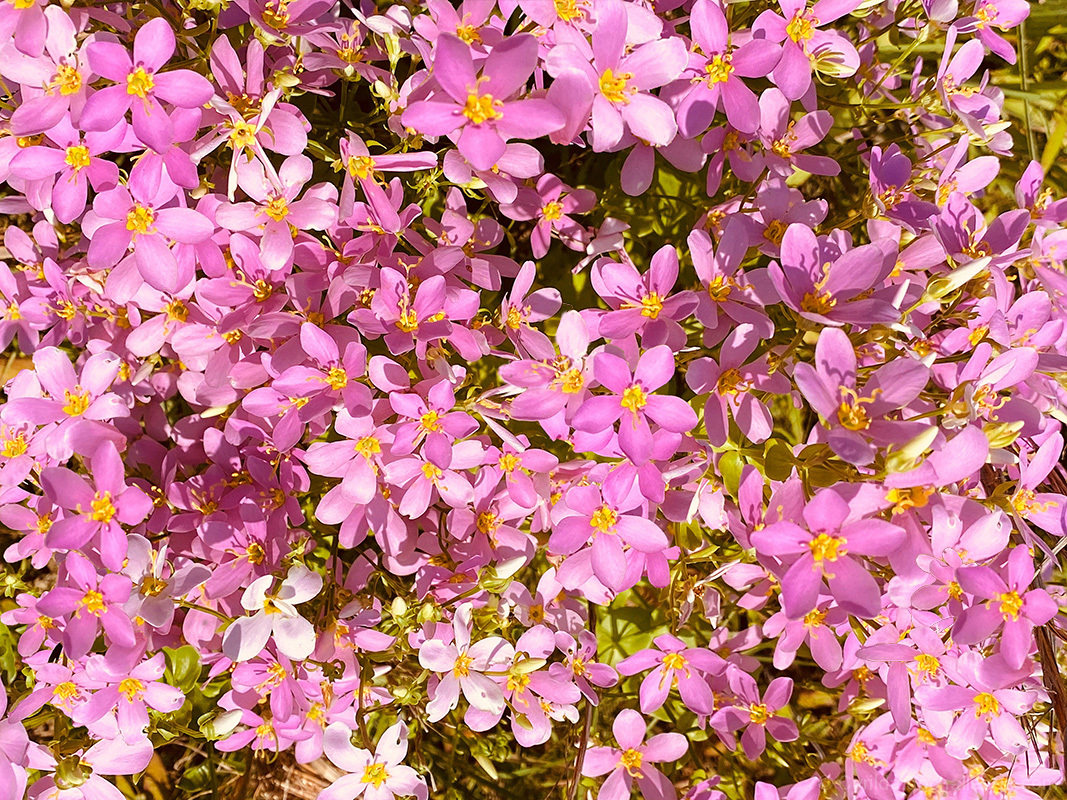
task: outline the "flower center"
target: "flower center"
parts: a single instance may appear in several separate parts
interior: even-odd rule
[[[647,405],[647,395],[641,386],[636,383],[624,390],[621,402],[622,407],[631,411],[636,415],[640,409]]]
[[[581,391],[584,386],[584,377],[581,371],[575,368],[566,371],[556,379],[561,389],[564,394],[575,394]]]
[[[24,434],[20,432],[12,437],[3,440],[3,446],[0,450],[0,455],[6,458],[14,458],[22,455],[26,453],[28,449],[28,445]]]
[[[365,436],[358,440],[355,446],[356,452],[369,460],[374,455],[381,453],[381,446],[379,440],[372,436]]]
[[[500,109],[504,105],[498,101],[494,101],[493,96],[488,94],[480,96],[474,93],[469,93],[462,113],[474,124],[478,125],[490,120],[499,119],[502,115]]]
[[[554,4],[557,15],[563,21],[568,22],[580,17],[583,13],[576,0],[554,0]]]
[[[803,311],[816,314],[824,315],[833,309],[837,305],[837,300],[825,289],[806,293],[801,300],[801,307]]]
[[[111,493],[106,491],[102,493],[97,492],[91,503],[92,512],[91,517],[94,521],[104,524],[109,524],[117,512],[116,508],[112,502],[112,497]]]
[[[753,704],[749,710],[749,715],[751,723],[759,725],[765,724],[769,719],[771,715],[766,705],[761,703],[762,704]]]
[[[934,490],[919,486],[905,489],[891,489],[885,498],[894,504],[893,514],[903,513],[909,509],[925,507]]]
[[[350,174],[354,177],[362,179],[366,179],[373,173],[374,163],[373,159],[369,156],[351,156],[348,161],[348,169]]]
[[[430,481],[435,483],[443,477],[443,471],[432,463],[426,462],[422,467],[422,472],[425,478]]]
[[[626,770],[628,774],[634,777],[644,777],[640,771],[642,764],[643,756],[638,750],[631,748],[622,752],[620,756],[619,762]]]
[[[724,395],[735,395],[742,391],[744,379],[739,370],[735,368],[729,368],[721,373],[716,384],[717,394]]]
[[[75,145],[66,149],[65,163],[76,171],[77,171],[90,165],[90,152],[87,146],[83,145]]]
[[[83,83],[82,76],[75,67],[63,64],[57,67],[57,71],[52,81],[51,86],[59,89],[61,95],[67,96],[75,94],[81,90]]]
[[[68,390],[64,391],[66,402],[62,410],[70,416],[79,416],[85,412],[90,406],[90,397],[88,392],[84,391],[80,393],[73,393]]]
[[[329,370],[326,379],[327,384],[335,391],[340,390],[346,387],[348,382],[348,378],[346,370],[341,367],[334,367]]]
[[[590,519],[590,526],[600,533],[609,534],[613,533],[618,519],[618,515],[616,511],[606,506],[602,506],[593,513]]]
[[[629,103],[629,94],[633,94],[636,90],[628,86],[628,81],[634,76],[630,73],[615,73],[610,69],[606,69],[599,78],[599,89],[602,95],[609,101],[613,103]]]
[[[826,615],[825,611],[816,609],[809,612],[803,617],[803,623],[804,627],[809,629],[822,626],[825,621]]]
[[[764,238],[776,245],[780,245],[783,239],[787,226],[783,220],[775,219],[767,224],[763,234]]]
[[[844,547],[846,540],[842,537],[834,537],[824,533],[820,533],[808,543],[816,564],[825,561],[833,562],[846,554]]]
[[[119,683],[119,693],[125,695],[128,701],[132,703],[133,701],[141,696],[145,688],[143,682],[135,678],[126,678]]]
[[[471,666],[473,662],[473,658],[465,654],[460,654],[457,658],[453,668],[453,674],[457,677],[466,677],[469,675]]]
[[[975,706],[975,717],[981,717],[986,715],[995,716],[999,715],[999,702],[991,693],[984,692],[976,695],[973,699]]]
[[[89,590],[84,595],[80,602],[80,606],[92,615],[99,616],[106,608],[102,593],[96,590]]]
[[[921,671],[931,676],[935,674],[939,671],[939,660],[935,656],[921,652],[915,659],[917,668]]]
[[[1000,594],[997,599],[1000,604],[1000,612],[1006,621],[1017,621],[1019,617],[1024,601],[1017,591],[1008,592]]]
[[[246,147],[252,146],[255,142],[255,127],[247,122],[241,120],[231,123],[233,129],[229,135],[229,142],[231,147],[235,150],[240,150]]]
[[[157,596],[162,593],[167,586],[167,581],[149,574],[144,577],[141,584],[140,591],[141,595],[152,597]]]
[[[717,54],[712,60],[705,65],[705,71],[706,75],[705,80],[709,85],[726,82],[734,69],[731,64],[728,56]]]
[[[440,430],[441,426],[439,420],[439,415],[435,410],[430,410],[421,415],[419,424],[422,429],[427,432],[434,432]]]
[[[155,214],[153,209],[136,203],[130,210],[127,215],[126,225],[127,229],[135,234],[146,234],[150,231],[155,219]]]
[[[814,32],[814,19],[808,16],[802,11],[798,11],[793,17],[787,25],[786,30],[787,34],[794,42],[799,43],[805,42],[813,38]]]
[[[127,93],[130,95],[135,95],[145,99],[154,86],[154,81],[153,76],[142,67],[139,67],[127,75]]]
[[[269,200],[264,209],[264,213],[273,220],[280,222],[288,216],[289,212],[289,208],[286,199],[280,196],[272,196]]]
[[[663,656],[662,663],[665,669],[670,670],[685,670],[688,663],[687,659],[679,653],[669,653]]]
[[[382,784],[388,780],[389,776],[384,763],[374,763],[365,767],[362,779],[362,783],[372,783],[377,790]]]
[[[641,304],[642,308],[640,315],[654,320],[658,318],[664,307],[663,298],[657,293],[651,292],[642,298]]]
[[[719,302],[723,302],[728,299],[732,292],[733,287],[729,281],[725,276],[718,275],[708,284],[708,292],[713,301]]]
[[[409,333],[418,329],[419,325],[416,311],[412,309],[401,311],[399,318],[396,323],[397,326],[401,331]]]
[[[559,220],[563,215],[563,205],[557,201],[550,201],[543,206],[541,210],[541,214],[543,218],[552,221]]]

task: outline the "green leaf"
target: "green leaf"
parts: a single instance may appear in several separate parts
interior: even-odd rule
[[[196,686],[199,680],[201,672],[201,667],[198,650],[190,645],[185,645],[176,649],[167,647],[163,648],[166,661],[166,679],[169,684],[179,689],[185,694],[189,694]]]

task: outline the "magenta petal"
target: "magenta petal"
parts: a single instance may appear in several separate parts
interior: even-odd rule
[[[155,225],[158,231],[174,241],[186,244],[195,244],[210,238],[215,228],[207,218],[198,212],[188,208],[169,208],[156,211]]]
[[[80,122],[81,127],[87,131],[108,131],[115,127],[130,107],[131,97],[124,86],[111,86],[97,91],[90,95],[81,113]]]
[[[140,27],[134,40],[134,55],[133,59],[136,66],[142,67],[152,74],[169,61],[176,49],[176,42],[172,27],[172,23],[163,17],[156,17]]]
[[[458,142],[458,146],[461,153],[471,164],[477,170],[483,171],[492,168],[504,153],[506,149],[505,142],[492,126],[486,124],[479,125],[468,125],[463,129]]]
[[[208,102],[214,94],[214,90],[210,82],[202,76],[190,70],[178,70],[171,72],[156,74],[154,78],[154,86],[153,93],[161,99],[181,108],[196,108]]]

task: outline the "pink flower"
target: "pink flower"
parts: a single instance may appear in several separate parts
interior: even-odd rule
[[[588,777],[608,776],[598,792],[597,800],[623,800],[630,797],[635,780],[646,800],[676,796],[675,790],[668,778],[651,764],[676,761],[688,751],[688,740],[680,733],[660,733],[645,741],[646,722],[640,713],[632,709],[624,709],[615,717],[612,730],[619,747],[592,747],[587,751],[581,773]]]
[[[352,800],[360,795],[372,800],[391,800],[396,796],[415,796],[417,800],[426,800],[428,793],[427,786],[414,770],[402,763],[407,753],[407,726],[399,722],[388,728],[382,735],[373,754],[352,744],[350,727],[341,722],[334,722],[326,729],[323,739],[323,751],[333,764],[350,773],[338,779],[319,794],[319,800]]]
[[[245,590],[241,599],[243,609],[256,614],[239,618],[227,628],[222,643],[223,651],[232,661],[247,661],[260,653],[273,635],[278,652],[294,660],[301,660],[308,657],[314,649],[316,634],[313,625],[300,615],[295,607],[314,598],[322,588],[322,576],[299,563],[290,568],[286,577],[276,590],[272,590],[274,576],[266,575],[256,579]]]

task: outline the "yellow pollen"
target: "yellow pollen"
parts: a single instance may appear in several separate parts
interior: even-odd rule
[[[154,86],[154,79],[152,75],[145,71],[144,67],[139,67],[127,76],[127,93],[130,95],[135,95],[145,99]]]
[[[1027,516],[1033,512],[1044,512],[1058,505],[1057,501],[1052,500],[1044,502],[1037,502],[1035,493],[1031,490],[1027,489],[1020,489],[1015,493],[1011,499],[1011,503],[1014,509],[1022,516]]]
[[[963,593],[962,588],[957,581],[953,580],[947,586],[947,591],[951,599],[959,600],[963,598]]]
[[[809,612],[803,617],[803,626],[808,629],[821,626],[824,624],[826,616],[826,611],[816,609]]]
[[[140,593],[145,596],[158,596],[168,586],[167,581],[149,574],[143,578],[140,588]]]
[[[251,542],[246,548],[246,554],[250,564],[257,565],[263,562],[265,558],[265,549],[257,542]]]
[[[716,384],[716,390],[719,395],[735,395],[744,390],[744,379],[740,371],[735,368],[729,368],[721,373]]]
[[[334,367],[329,370],[326,378],[326,382],[333,390],[337,391],[346,387],[348,383],[348,378],[346,370],[341,367]]]
[[[610,103],[629,103],[629,95],[637,91],[628,86],[628,81],[634,76],[630,73],[620,73],[616,74],[610,69],[606,69],[599,78],[599,89],[601,93]]]
[[[282,609],[277,605],[277,596],[268,595],[264,597],[263,605],[264,611],[268,614],[282,613]]]
[[[34,146],[40,145],[43,141],[43,134],[38,134],[36,135],[20,137],[16,138],[16,143],[19,148],[23,149]]]
[[[511,473],[520,466],[520,459],[515,453],[502,453],[498,463],[501,469],[507,473]]]
[[[606,506],[602,506],[593,513],[590,519],[590,526],[600,533],[610,534],[614,533],[614,529],[618,520],[618,513]]]
[[[662,663],[667,670],[686,670],[688,662],[686,658],[679,653],[669,653],[663,656]]]
[[[845,555],[847,551],[842,547],[847,543],[843,537],[834,537],[824,533],[820,533],[808,543],[814,559],[817,564],[826,561],[834,562],[840,557]]]
[[[355,443],[355,451],[360,454],[364,458],[368,460],[382,451],[382,444],[376,437],[370,436],[365,436]]]
[[[288,26],[290,19],[290,15],[288,11],[288,0],[270,0],[265,6],[262,14],[265,23],[276,30],[282,30]]]
[[[348,171],[354,178],[366,179],[374,172],[374,160],[369,156],[350,156],[348,162]]]
[[[771,717],[769,710],[766,705],[762,704],[753,704],[749,709],[749,715],[751,723],[761,725],[765,724]]]
[[[56,74],[50,84],[50,88],[58,88],[61,95],[67,96],[78,93],[81,89],[83,84],[82,76],[75,67],[63,64],[58,66]]]
[[[581,391],[584,386],[584,377],[581,371],[577,369],[571,369],[556,378],[564,394],[575,394]]]
[[[930,676],[934,675],[939,671],[940,665],[938,658],[930,654],[922,653],[915,658],[917,668],[922,672]]]
[[[787,225],[781,220],[775,219],[767,224],[763,234],[764,238],[776,245],[780,245],[784,237]]]
[[[706,75],[705,80],[709,85],[726,82],[734,69],[730,62],[729,56],[715,55],[711,61],[705,65],[705,71]]]
[[[127,229],[135,234],[147,234],[150,230],[155,220],[155,214],[153,209],[136,204],[130,210],[127,215],[126,224]]]
[[[402,311],[396,325],[401,331],[410,333],[415,331],[419,327],[419,323],[416,312],[412,309]]]
[[[816,314],[824,315],[833,309],[837,304],[837,299],[833,297],[830,293],[824,290],[805,293],[801,301],[801,307],[803,311]]]
[[[928,745],[937,743],[936,737],[931,732],[924,728],[919,728],[917,734],[917,740],[922,743]]]
[[[439,414],[436,411],[430,410],[421,415],[419,423],[421,428],[427,432],[434,432],[441,429]]]
[[[543,206],[541,210],[541,214],[544,219],[555,221],[560,219],[563,215],[563,205],[557,201],[550,201]]]
[[[647,317],[654,320],[658,318],[664,307],[663,298],[657,293],[651,292],[642,298],[641,303],[641,316]]]
[[[520,328],[523,320],[522,310],[515,306],[511,306],[508,310],[506,317],[505,324],[509,329],[516,330]]]
[[[422,467],[422,472],[425,478],[435,483],[443,477],[443,471],[432,463],[427,462]]]
[[[870,424],[864,405],[873,402],[873,397],[867,398],[858,396],[854,390],[842,387],[841,391],[842,399],[837,412],[838,420],[842,427],[852,431],[866,430]]]
[[[569,22],[581,16],[583,12],[579,6],[577,0],[554,0],[555,9],[558,17],[565,22]]]
[[[799,43],[805,42],[813,38],[814,32],[813,19],[805,15],[804,12],[797,12],[787,25],[786,30],[787,34],[794,42]]]
[[[252,125],[242,120],[231,123],[232,129],[229,135],[229,144],[236,152],[246,147],[251,147],[255,142],[255,126]]]
[[[473,658],[465,654],[461,654],[457,658],[453,668],[453,674],[457,677],[467,677],[470,672],[470,668],[473,662]]]
[[[641,386],[636,383],[624,390],[621,402],[622,407],[629,410],[636,416],[638,411],[642,408],[647,405],[647,395]]]
[[[106,609],[102,593],[95,590],[88,590],[80,601],[80,606],[85,609],[88,613],[98,616]]]
[[[527,613],[532,624],[539,624],[545,620],[545,610],[543,604],[536,604],[530,606]]]
[[[79,686],[72,682],[69,681],[58,684],[53,691],[54,697],[64,702],[79,698],[80,694]]]
[[[894,504],[893,515],[903,513],[912,508],[921,508],[927,505],[929,497],[934,493],[933,489],[919,486],[902,489],[892,489],[886,494],[886,499]]]
[[[0,450],[0,456],[7,458],[14,458],[22,455],[26,453],[28,449],[28,444],[23,433],[19,432],[10,438],[3,439],[3,446]]]
[[[173,299],[166,305],[164,310],[167,316],[172,320],[183,323],[187,320],[189,314],[189,310],[186,304],[181,299]]]
[[[499,109],[503,108],[503,104],[488,94],[480,96],[474,93],[469,93],[462,113],[474,124],[477,125],[502,117],[502,113]]]
[[[868,747],[864,742],[858,741],[849,752],[849,757],[854,761],[862,763],[873,763],[874,759],[870,756]]]
[[[521,692],[527,688],[531,680],[529,674],[521,673],[513,673],[508,675],[507,682],[507,690],[514,692]]]
[[[73,393],[68,390],[64,391],[66,402],[62,410],[70,416],[79,416],[85,412],[89,407],[91,403],[89,393],[84,391],[80,393]]]
[[[388,780],[389,776],[384,763],[376,763],[365,766],[361,782],[373,784],[375,789],[379,789],[382,784]]]
[[[976,706],[975,711],[975,716],[980,717],[987,715],[995,716],[999,715],[999,702],[992,694],[984,692],[976,695],[973,699]]]
[[[109,524],[117,512],[116,508],[112,502],[112,497],[111,493],[106,491],[102,493],[97,492],[94,498],[91,502],[92,513],[91,518],[95,521],[104,524]]]
[[[620,755],[619,763],[624,767],[629,775],[633,777],[644,777],[640,770],[642,764],[643,756],[638,750],[631,748],[622,752]]]
[[[719,302],[723,302],[728,299],[732,292],[733,286],[729,280],[723,276],[719,275],[714,278],[708,285],[708,292],[713,301]]]
[[[999,609],[1001,613],[1006,621],[1017,621],[1019,617],[1024,601],[1017,591],[1012,591],[998,595],[997,600],[1000,604]]]
[[[289,208],[286,199],[283,197],[275,195],[270,198],[263,210],[266,215],[275,221],[280,222],[288,216],[289,212]]]
[[[90,152],[87,146],[83,145],[77,145],[66,148],[65,163],[76,172],[90,165]]]
[[[482,40],[478,30],[474,25],[467,24],[457,26],[456,35],[463,41],[469,45]]]
[[[143,682],[135,678],[126,678],[119,683],[119,692],[125,696],[130,703],[141,696],[145,688]]]

